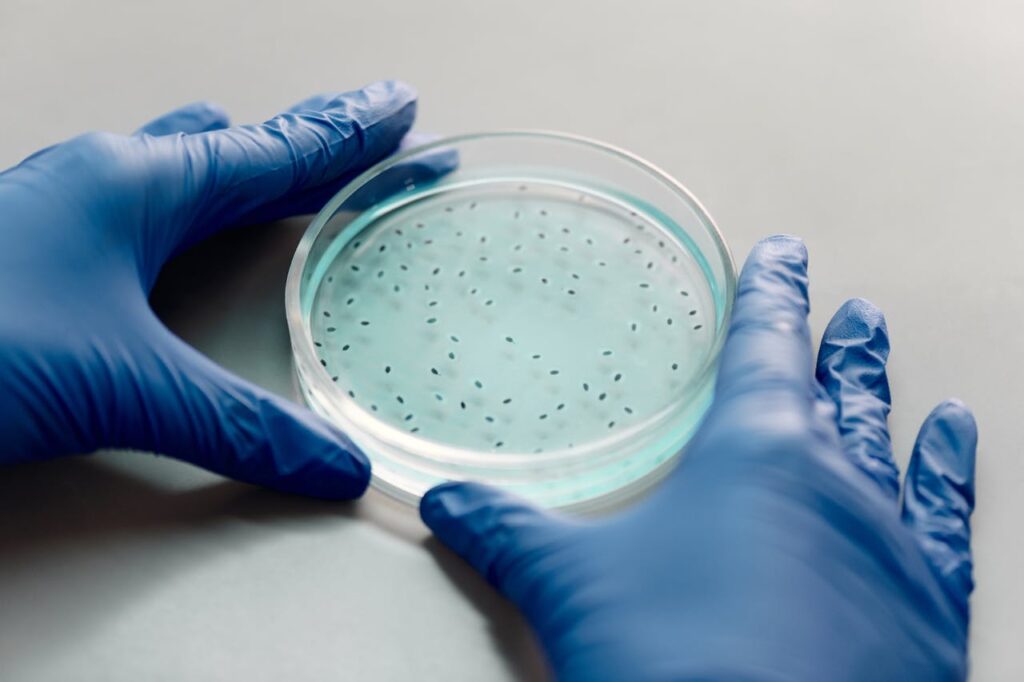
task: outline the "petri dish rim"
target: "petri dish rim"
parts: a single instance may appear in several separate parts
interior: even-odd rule
[[[423,439],[404,432],[374,417],[344,396],[333,396],[334,385],[325,369],[318,363],[310,327],[304,322],[301,299],[302,279],[313,245],[341,206],[371,180],[389,168],[430,151],[491,138],[527,138],[582,145],[620,159],[644,172],[665,186],[692,209],[713,244],[724,270],[723,307],[714,339],[702,364],[679,390],[688,396],[682,407],[689,403],[715,372],[718,357],[728,331],[737,278],[734,260],[719,229],[710,214],[691,191],[661,168],[622,148],[581,135],[548,130],[508,129],[471,133],[446,137],[388,157],[359,174],[334,195],[315,217],[301,238],[291,262],[286,280],[285,295],[286,316],[296,364],[313,369],[308,379],[324,395],[333,398],[349,421],[361,428],[373,438],[401,451],[410,457],[446,465],[480,466],[485,458],[488,469],[513,470],[525,466],[571,464],[608,450],[609,441],[599,441],[591,444],[536,453],[505,452],[495,461],[488,453],[432,441],[429,458],[416,452]],[[668,406],[645,422],[644,426],[653,425],[671,417],[679,409],[678,405]],[[619,442],[646,430],[639,425],[620,434],[614,441]]]

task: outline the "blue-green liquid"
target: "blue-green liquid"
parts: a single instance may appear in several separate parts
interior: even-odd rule
[[[720,321],[721,304],[704,260],[683,235],[666,227],[662,218],[609,193],[545,179],[506,178],[406,193],[363,214],[341,232],[317,264],[306,292],[311,332],[322,366],[338,388],[377,419],[426,441],[488,453],[542,453],[586,446],[638,428],[686,401],[691,378],[706,361]],[[673,427],[653,444],[648,463],[622,469],[626,479],[655,466],[685,441],[704,408],[704,399],[686,406]]]

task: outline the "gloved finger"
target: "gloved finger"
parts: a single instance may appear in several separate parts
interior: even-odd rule
[[[200,240],[218,229],[236,224],[243,217],[255,214],[260,207],[329,183],[349,172],[364,169],[393,151],[412,125],[416,109],[416,93],[409,85],[396,81],[382,81],[359,90],[338,95],[324,104],[324,110],[282,114],[260,125],[239,127],[186,137],[181,141],[195,175],[190,196],[186,197],[193,219],[181,221],[186,232],[179,235],[172,251]]]
[[[165,331],[148,354],[135,353],[131,388],[115,391],[116,412],[122,413],[121,430],[116,445],[151,451],[184,460],[227,477],[291,493],[331,499],[346,499],[361,496],[370,480],[370,465],[366,458],[343,433],[306,410],[230,374]]]
[[[816,378],[837,406],[837,422],[844,452],[895,501],[899,493],[898,470],[894,461],[887,422],[891,401],[886,365],[890,347],[886,323],[882,311],[865,299],[852,299],[843,304],[833,317],[823,335],[818,357]]]
[[[956,598],[966,612],[967,599],[973,588],[969,519],[975,504],[975,463],[978,433],[975,420],[969,408],[958,400],[948,400],[936,407],[922,425],[914,447],[906,478],[903,503],[903,518],[916,535],[931,563],[943,579],[948,591]]]
[[[345,210],[364,210],[375,203],[409,187],[431,182],[453,171],[458,165],[458,154],[454,149],[441,148],[425,152],[395,166],[377,177],[345,202]],[[328,184],[285,197],[260,208],[244,219],[257,223],[267,222],[291,216],[319,212],[332,197],[365,169],[357,169],[343,174]],[[405,136],[395,153],[401,153],[434,141],[438,136],[412,131]]]
[[[469,563],[497,589],[525,610],[528,616],[537,605],[531,603],[528,576],[526,557],[533,555],[546,546],[550,546],[560,534],[565,532],[568,522],[559,519],[510,493],[478,483],[468,482],[449,482],[437,486],[427,492],[421,500],[420,514],[423,521],[443,543]]]
[[[752,250],[742,270],[728,336],[722,351],[718,372],[714,412],[720,415],[736,410],[790,410],[796,407],[802,415],[809,411],[813,395],[811,368],[811,348],[807,318],[809,310],[806,248],[801,239],[780,235],[761,240]]]
[[[363,210],[403,190],[430,183],[455,170],[459,163],[458,151],[449,147],[441,147],[415,154],[376,177],[359,190],[345,202],[345,209],[350,210]],[[396,152],[403,153],[438,140],[439,136],[427,133],[421,133],[413,131],[406,135]]]
[[[227,128],[230,124],[229,117],[226,111],[218,105],[210,102],[201,101],[188,104],[159,116],[140,127],[134,134],[160,136],[180,133],[191,134],[199,133]]]

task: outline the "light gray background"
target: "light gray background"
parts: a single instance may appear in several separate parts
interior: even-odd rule
[[[898,460],[905,465],[917,426],[935,402],[958,394],[975,408],[981,431],[974,538],[977,587],[972,603],[971,650],[974,680],[1024,679],[1022,574],[1024,351],[1024,239],[1019,212],[1024,179],[1024,7],[1013,2],[599,2],[594,0],[282,2],[196,0],[73,2],[0,1],[0,167],[12,164],[37,148],[87,129],[127,131],[164,110],[201,97],[219,101],[240,121],[256,121],[313,92],[349,88],[380,77],[402,77],[421,89],[420,128],[445,133],[505,127],[559,128],[611,141],[654,161],[689,185],[714,215],[740,261],[758,236],[782,230],[806,237],[812,258],[813,327],[819,332],[845,297],[865,295],[887,311],[892,335],[893,434]],[[0,471],[0,678],[13,680],[266,679],[423,679],[478,680],[535,678],[542,668],[529,635],[514,612],[450,556],[423,544],[427,535],[413,513],[373,494],[353,506],[309,502],[230,483],[174,462],[123,452]],[[280,392],[291,391],[281,291],[291,249],[308,220],[298,219],[218,241],[174,265],[160,288],[159,308],[174,330],[228,368]]]

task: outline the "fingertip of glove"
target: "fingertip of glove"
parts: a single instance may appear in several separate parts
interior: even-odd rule
[[[371,465],[363,453],[356,448],[345,448],[333,443],[329,447],[330,452],[324,452],[325,448],[321,448],[306,461],[302,468],[280,478],[277,483],[271,483],[271,486],[289,492],[329,500],[346,500],[360,497],[367,491],[371,478]]]
[[[959,437],[973,450],[976,445],[978,437],[977,423],[973,412],[966,403],[957,398],[949,398],[938,405],[929,416],[929,420],[940,420],[954,430]]]
[[[808,254],[806,246],[802,239],[794,236],[781,234],[764,238],[757,242],[751,251],[744,268],[744,272],[751,276],[758,276],[763,273],[784,272],[802,279],[806,278],[808,259]]]
[[[371,478],[371,464],[368,458],[348,437],[322,418],[291,404],[283,405],[279,403],[275,406],[285,419],[278,421],[265,414],[263,420],[272,441],[276,469],[270,483],[273,487],[296,493],[326,499],[353,499],[365,493]]]
[[[863,343],[872,350],[882,354],[883,359],[887,357],[890,347],[886,320],[883,311],[865,298],[852,298],[843,303],[830,321],[824,334],[825,339],[853,339]]]
[[[978,429],[973,413],[963,402],[957,399],[948,399],[939,404],[929,415],[921,429],[915,449],[911,469],[918,462],[918,485],[930,489],[944,491],[948,489],[955,490],[955,495],[944,492],[937,499],[951,498],[963,501],[966,514],[974,508],[974,490],[975,466],[978,438]]]
[[[737,296],[739,300],[753,297],[762,302],[766,297],[772,301],[783,301],[796,306],[802,316],[806,315],[807,303],[807,250],[801,239],[787,235],[775,235],[761,240],[751,250],[740,276]],[[752,308],[752,312],[760,317],[765,311]]]
[[[366,455],[347,439],[331,438],[326,441],[326,452],[319,461],[319,465],[315,464],[304,473],[304,494],[327,499],[352,499],[360,497],[365,493],[371,480],[372,466]]]
[[[800,258],[806,262],[807,256],[807,249],[803,239],[794,235],[784,234],[777,234],[763,238],[756,243],[754,250],[756,252],[774,255],[792,255]]]
[[[449,481],[440,484],[427,491],[422,497],[419,509],[421,518],[425,524],[433,530],[440,524],[456,515],[455,509],[461,500],[466,483],[455,481]]]
[[[962,399],[955,397],[950,397],[943,401],[937,406],[936,410],[944,410],[952,412],[959,412],[967,415],[973,417],[973,412]]]
[[[334,499],[351,499],[361,497],[367,490],[372,477],[372,466],[369,460],[363,452],[351,445],[344,447],[337,445],[337,456],[327,461],[335,481],[326,481],[322,493],[318,496]],[[319,483],[314,481],[313,485],[319,488]]]
[[[864,321],[872,326],[886,328],[886,323],[884,315],[880,308],[867,299],[859,297],[846,300],[839,309],[840,313],[847,317],[854,317]]]
[[[417,111],[417,93],[415,89],[402,81],[388,80],[374,82],[358,90],[341,94],[324,104],[317,114],[342,124],[343,137],[356,137],[359,142],[360,163],[368,163],[378,160],[383,154],[393,152],[413,125]]]
[[[214,102],[207,100],[201,100],[188,105],[189,111],[204,122],[207,130],[211,130],[225,128],[230,125],[230,117],[227,111],[220,105]]]
[[[376,81],[364,86],[361,91],[371,103],[387,103],[396,102],[402,104],[413,102],[418,99],[418,91],[411,85],[403,81],[394,79]]]

